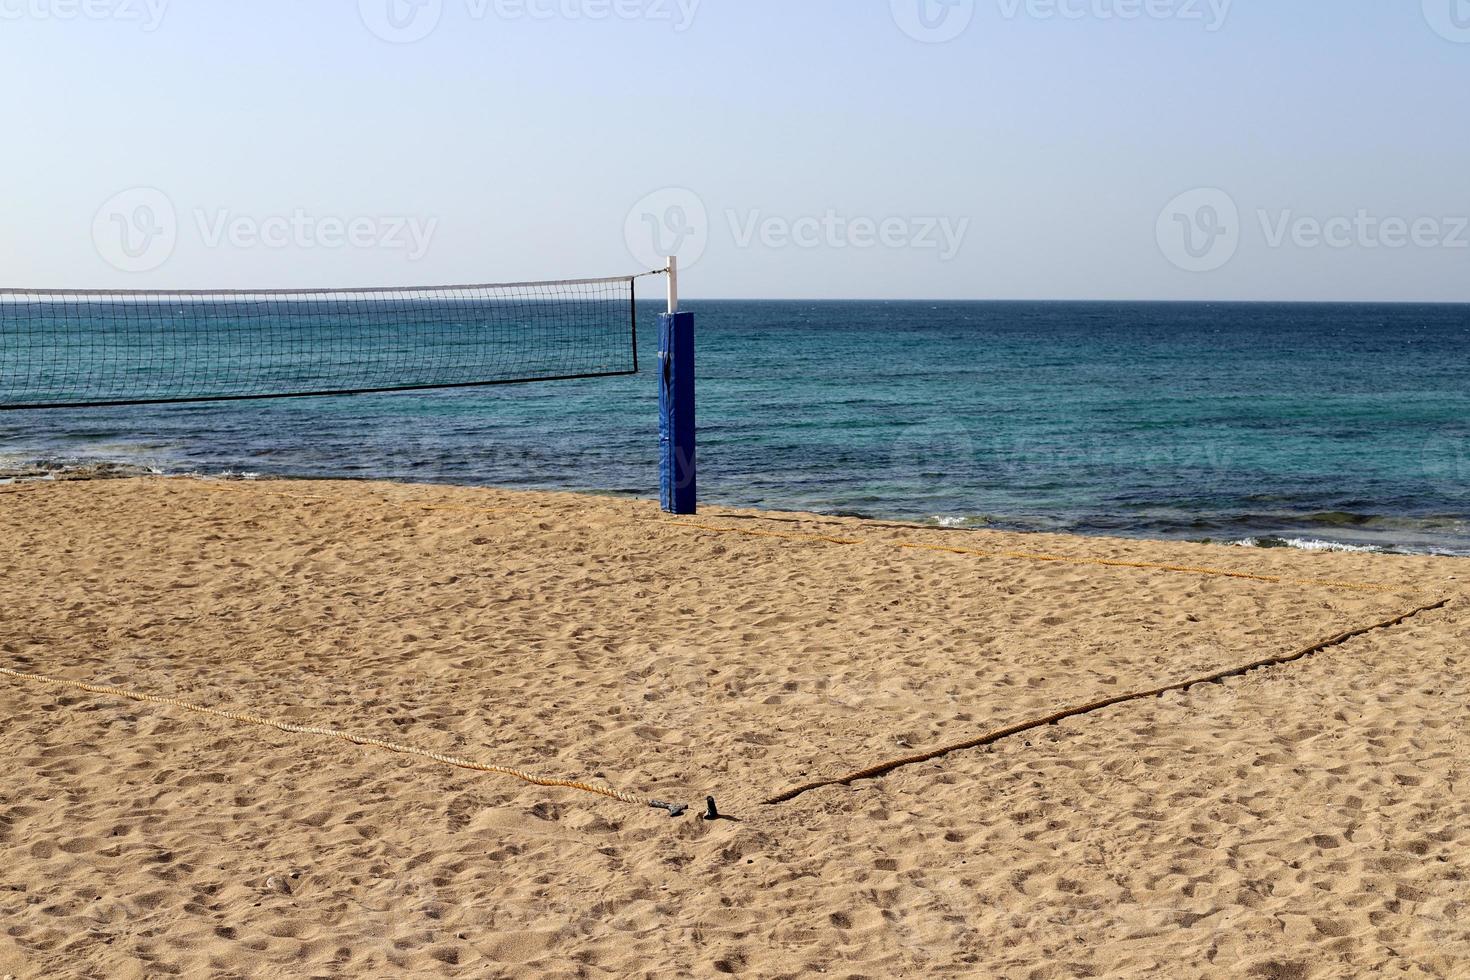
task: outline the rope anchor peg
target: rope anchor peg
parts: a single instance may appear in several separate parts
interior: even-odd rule
[[[683,804],[673,804],[654,800],[649,803],[650,808],[666,810],[670,813],[671,817],[676,818],[683,816],[688,810],[688,806]]]

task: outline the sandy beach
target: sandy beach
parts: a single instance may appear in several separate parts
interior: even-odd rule
[[[1470,617],[1465,560],[964,531],[792,514],[708,510],[696,519],[667,518],[650,502],[572,495],[367,483],[130,479],[0,486],[0,667],[370,737],[691,806],[688,816],[364,746],[0,675],[0,750],[10,762],[0,786],[0,977],[791,976],[1172,977],[1454,977],[1470,971],[1470,806],[1465,793],[1470,709]],[[787,792],[1082,705],[1304,651],[1355,630],[1362,633],[1291,663],[1107,708],[861,780],[767,802]],[[707,795],[733,820],[698,820]]]

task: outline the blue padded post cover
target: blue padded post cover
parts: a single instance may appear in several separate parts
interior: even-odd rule
[[[678,515],[694,515],[697,507],[696,423],[694,318],[692,313],[662,314],[659,318],[660,414],[660,474],[662,507],[666,512]]]

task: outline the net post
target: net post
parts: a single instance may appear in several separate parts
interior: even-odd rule
[[[678,306],[677,258],[669,257],[669,309],[659,317],[660,407],[660,467],[661,501],[664,512],[676,515],[694,515],[697,511],[695,359],[694,317],[692,313],[680,312]]]
[[[629,285],[630,320],[629,324],[632,355],[632,370],[635,375],[639,373],[638,329],[638,312],[636,280],[630,280]]]

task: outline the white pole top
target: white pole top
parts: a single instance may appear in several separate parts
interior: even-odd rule
[[[668,256],[668,313],[672,315],[678,313],[679,309],[678,275],[678,256]]]

